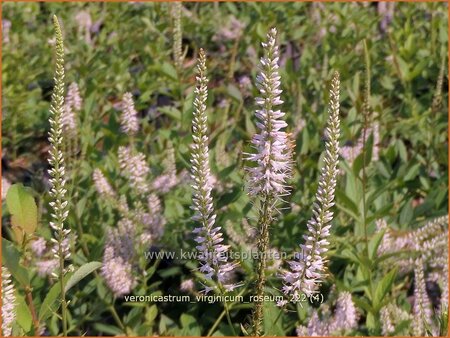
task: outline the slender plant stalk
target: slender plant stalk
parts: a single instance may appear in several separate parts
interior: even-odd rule
[[[179,77],[182,69],[183,58],[182,49],[182,37],[181,16],[182,2],[177,1],[172,3],[173,27],[173,56],[176,70]]]
[[[50,194],[52,201],[50,205],[53,209],[51,225],[56,237],[51,239],[57,246],[54,251],[55,258],[59,259],[59,271],[54,276],[59,279],[60,287],[60,292],[61,312],[63,335],[67,337],[67,303],[65,295],[65,288],[64,277],[66,272],[65,261],[70,255],[68,248],[64,246],[64,240],[71,231],[68,229],[64,229],[64,223],[68,214],[67,205],[68,203],[65,197],[67,191],[65,187],[66,182],[65,177],[64,156],[62,147],[64,143],[62,125],[62,117],[64,106],[64,47],[61,29],[57,17],[53,15],[53,23],[55,31],[56,45],[55,43],[56,61],[56,66],[54,78],[55,83],[50,110],[51,115],[50,122],[51,127],[49,135],[49,140],[51,144],[49,164],[50,162],[51,169],[49,170],[51,187]]]
[[[126,334],[126,329],[119,316],[113,304],[109,304],[111,305],[108,305],[108,309],[111,313],[114,319],[119,326],[120,329],[128,336],[127,332]]]
[[[216,320],[213,325],[210,329],[207,334],[207,337],[211,336],[213,334],[217,327],[220,323],[223,318],[226,314],[226,310],[224,309]]]
[[[236,58],[238,50],[240,40],[241,36],[239,36],[235,41],[233,45],[232,52],[230,59],[230,62],[228,74],[228,80],[232,80],[234,76],[236,62]]]
[[[216,320],[213,325],[210,329],[207,334],[207,336],[211,336],[214,332],[217,327],[220,323],[223,318],[223,317],[227,315],[227,312],[231,311],[231,310],[237,302],[232,302],[228,308],[223,307],[225,308],[224,309]],[[238,296],[241,296],[247,290],[244,288],[239,292]]]
[[[369,127],[370,113],[370,101],[369,103],[370,95],[370,60],[366,42],[364,39],[365,68],[365,87],[364,91],[363,114],[364,119],[363,134],[363,146],[362,153],[363,157],[362,176],[362,183],[363,197],[362,201],[363,205],[363,215],[364,235],[366,244],[367,256],[369,256],[367,225],[366,218],[367,218],[366,201],[366,164],[366,145],[367,131]]]
[[[177,75],[177,80],[178,84],[177,89],[177,97],[181,107],[183,107],[185,100],[183,89],[183,65],[185,53],[183,53],[182,36],[183,38],[182,23],[182,3],[180,0],[175,2],[171,3],[172,27],[172,48],[173,60]],[[184,120],[188,117],[183,113],[183,109],[181,118],[182,126],[184,126],[186,121]]]
[[[283,197],[289,194],[289,189],[287,182],[291,175],[292,167],[292,147],[287,133],[283,130],[288,124],[281,118],[286,114],[276,108],[283,103],[280,97],[281,92],[280,85],[280,76],[278,70],[279,48],[276,42],[277,29],[272,28],[267,35],[267,42],[263,43],[264,56],[261,60],[261,71],[257,78],[257,85],[261,96],[255,99],[258,108],[256,112],[258,133],[253,136],[252,143],[257,153],[248,154],[247,159],[254,162],[255,166],[246,168],[250,176],[249,187],[249,194],[257,197],[259,201],[259,210],[258,227],[259,231],[257,244],[258,254],[255,307],[253,313],[253,334],[258,336],[262,335],[263,309],[263,298],[266,279],[265,272],[267,263],[266,258],[269,241],[269,228],[274,218],[278,203],[282,201]]]
[[[34,331],[35,336],[40,336],[40,326],[39,319],[36,312],[33,299],[32,292],[32,288],[30,284],[29,284],[24,287],[25,294],[25,298],[26,302],[31,314]],[[26,233],[21,248],[23,253],[24,251],[25,253],[24,266],[29,269],[30,259],[28,252],[30,236],[29,237]]]
[[[367,165],[366,160],[367,132],[371,119],[371,111],[370,102],[371,88],[370,81],[371,83],[370,64],[370,57],[369,52],[367,46],[366,40],[364,40],[365,71],[365,86],[364,91],[363,114],[364,118],[363,135],[363,141],[362,154],[363,158],[362,175],[362,189],[363,197],[362,195],[363,211],[363,220],[364,234],[366,254],[368,259],[370,259],[369,245],[369,241],[367,227],[367,211],[366,198],[367,182],[366,167]],[[374,291],[373,285],[372,278],[372,273],[371,269],[368,269],[369,289],[372,296]]]
[[[253,333],[257,336],[261,336],[263,316],[263,298],[266,279],[265,276],[265,272],[267,264],[266,253],[268,248],[269,240],[269,227],[272,221],[272,212],[274,200],[273,196],[267,195],[261,203],[261,206],[259,218],[259,237],[257,246],[258,254],[257,276],[256,287],[256,294],[255,306],[253,314]]]
[[[229,308],[225,300],[224,303],[224,307],[226,314],[229,326],[230,326],[233,334],[233,336],[237,336],[236,332],[234,328],[233,323],[231,319]]]
[[[438,121],[436,118],[439,111],[442,106],[442,91],[444,76],[445,66],[446,62],[446,58],[445,54],[441,54],[441,63],[435,90],[433,97],[431,108],[431,111],[427,118],[427,124],[429,127],[427,130],[427,158],[426,165],[429,173],[432,171],[432,157],[435,153],[439,146],[435,146],[435,136],[435,127]]]
[[[32,318],[33,325],[34,329],[34,335],[36,336],[40,336],[40,326],[38,317],[34,306],[32,294],[30,285],[25,288],[26,300],[26,302],[30,311]]]

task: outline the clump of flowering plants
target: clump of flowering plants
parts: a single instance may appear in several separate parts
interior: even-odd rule
[[[448,234],[447,81],[448,11],[444,3],[374,3],[370,6],[353,3],[170,3],[152,2],[64,4],[53,3],[3,2],[2,11],[2,336],[207,336],[447,336],[448,313]]]

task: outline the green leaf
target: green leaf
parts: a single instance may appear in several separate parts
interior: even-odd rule
[[[164,75],[166,75],[173,80],[177,80],[178,78],[177,72],[175,68],[174,68],[172,64],[165,62],[164,62],[161,67],[161,70]]]
[[[383,238],[385,232],[384,230],[378,232],[373,236],[369,242],[368,248],[369,250],[369,255],[370,259],[372,259],[376,258],[377,250]]]
[[[357,205],[344,193],[341,190],[337,189],[336,192],[336,200],[339,208],[340,207],[341,208],[351,216],[356,219],[359,219],[359,211]]]
[[[284,331],[282,327],[282,318],[279,318],[280,312],[283,310],[279,308],[272,302],[264,302],[264,306],[263,310],[264,314],[264,324],[265,334],[269,336],[271,335],[276,336],[284,336]]]
[[[12,275],[24,288],[30,285],[28,272],[20,263],[20,255],[19,251],[15,248],[14,244],[7,240],[2,237],[2,262],[8,269]]]
[[[392,188],[393,182],[389,182],[387,183],[378,189],[375,190],[369,193],[366,201],[366,205],[372,205],[376,199],[382,195],[385,192]]]
[[[405,227],[412,221],[414,215],[414,211],[412,205],[412,199],[411,199],[407,201],[400,212],[399,221],[400,226]]]
[[[93,324],[93,326],[97,331],[101,332],[114,336],[123,335],[123,333],[120,329],[113,325],[109,325],[101,323],[97,323]]]
[[[408,64],[404,61],[404,59],[397,55],[396,59],[400,69],[400,74],[403,80],[409,80],[410,76],[410,72]]]
[[[403,179],[405,182],[408,181],[415,179],[419,173],[419,170],[421,165],[420,163],[416,163],[416,164],[411,166],[408,170]]]
[[[365,310],[367,313],[372,312],[374,312],[372,307],[366,300],[362,298],[355,297],[354,296],[353,301],[357,306],[358,307]]]
[[[353,172],[356,177],[358,177],[359,173],[362,168],[364,163],[363,162],[363,155],[361,152],[355,159],[352,166]]]
[[[366,321],[366,325],[368,329],[372,330],[376,328],[376,322],[375,317],[372,312],[370,312],[367,314]]]
[[[370,163],[372,157],[373,141],[373,137],[371,133],[369,136],[368,134],[367,140],[364,145],[365,147],[364,152],[357,156],[353,164],[353,172],[355,176],[359,176],[359,173],[364,166],[367,168]]]
[[[430,60],[424,59],[423,59],[415,65],[415,66],[409,75],[409,79],[407,80],[411,80],[415,78],[420,75],[427,65],[429,61]]]
[[[394,333],[391,335],[396,336],[404,336],[408,335],[409,329],[411,326],[411,320],[405,320],[403,321],[402,321],[396,325]],[[447,334],[446,332],[444,333],[439,334],[439,336],[446,336]],[[447,320],[446,322],[443,323],[447,323]]]
[[[239,103],[240,102],[242,102],[242,95],[239,89],[235,86],[231,84],[230,83],[227,87],[227,91],[228,95]]]
[[[16,227],[23,231],[27,234],[33,234],[37,226],[37,206],[33,197],[29,191],[21,184],[13,184],[9,189],[7,193],[6,200],[7,205],[9,211],[11,215],[11,224]],[[21,242],[21,239],[18,239],[18,242]]]
[[[180,320],[182,328],[182,335],[189,336],[199,336],[201,335],[201,331],[196,319],[192,316],[187,314],[182,314],[180,318]]]
[[[245,127],[247,132],[249,136],[255,134],[256,130],[251,119],[250,114],[245,114]]]
[[[408,161],[407,156],[407,152],[406,147],[402,140],[397,140],[397,150],[403,162],[407,162]]]
[[[159,107],[159,111],[176,120],[181,120],[181,112],[177,109],[175,107],[169,106],[162,106],[164,107]]]
[[[27,333],[31,330],[32,326],[32,316],[28,307],[24,299],[21,295],[16,295],[17,303],[15,310],[16,314],[16,319],[17,323],[21,326],[23,330]]]
[[[89,262],[80,267],[77,271],[75,271],[66,284],[65,287],[64,291],[66,292],[84,278],[88,275],[102,266],[102,263],[98,262]]]
[[[378,284],[376,288],[373,303],[373,305],[376,311],[379,311],[380,308],[383,303],[384,298],[390,290],[393,283],[395,279],[397,271],[397,268],[393,268],[388,274],[386,274]]]
[[[236,187],[231,190],[231,191],[226,193],[218,200],[217,204],[217,208],[219,209],[232,203],[239,199],[239,198],[242,194],[242,189],[238,187]]]
[[[147,324],[153,324],[156,317],[157,317],[158,313],[158,309],[156,305],[154,304],[146,311],[145,316],[146,325]]]
[[[168,335],[168,328],[172,328],[177,326],[176,325],[172,319],[163,314],[161,314],[159,322],[159,334],[163,336]]]
[[[79,200],[76,206],[76,211],[77,217],[81,219],[82,216],[84,212],[87,201],[87,196],[85,196]]]
[[[61,288],[60,283],[55,283],[50,290],[46,295],[42,304],[39,311],[39,321],[45,321],[52,313],[57,311],[59,307],[60,303],[56,301],[60,294]]]

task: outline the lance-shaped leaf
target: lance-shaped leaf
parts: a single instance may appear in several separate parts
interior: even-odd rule
[[[9,189],[6,197],[6,201],[9,212],[11,215],[11,222],[16,239],[19,243],[22,242],[23,236],[25,234],[33,234],[37,226],[37,205],[31,193],[21,184],[14,184]]]

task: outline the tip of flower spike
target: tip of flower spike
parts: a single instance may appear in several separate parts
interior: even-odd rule
[[[200,48],[199,51],[199,62],[204,62],[204,61],[206,58],[206,54],[204,49],[202,48]]]
[[[58,28],[59,30],[60,26],[59,21],[57,16],[55,15],[53,15],[52,19],[54,26]]]
[[[195,79],[201,84],[203,82],[207,82],[206,78],[206,54],[203,48],[200,48],[199,51],[198,59],[197,60],[197,71],[199,76]]]
[[[332,78],[334,82],[335,81],[336,81],[340,79],[340,73],[338,71],[334,71],[333,74]]]

